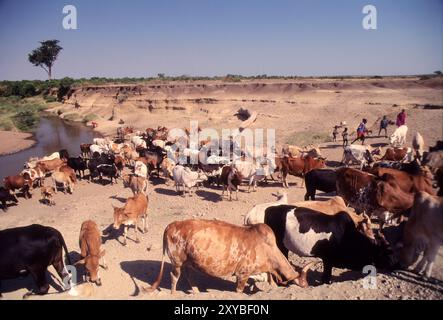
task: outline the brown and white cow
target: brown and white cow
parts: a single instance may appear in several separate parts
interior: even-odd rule
[[[71,174],[65,172],[57,171],[52,174],[52,176],[53,186],[56,194],[57,192],[57,185],[62,185],[63,187],[63,192],[66,193],[66,191],[72,193],[74,189],[74,182],[72,179]],[[75,172],[74,175],[75,177]]]
[[[31,183],[32,184],[30,180],[26,180],[22,175],[18,175],[14,176],[8,176],[3,179],[4,186],[7,191],[12,192],[15,196],[16,190],[18,190],[23,193],[23,194],[26,199],[31,197],[30,190],[32,187]]]
[[[399,246],[402,246],[400,253],[400,263],[403,267],[407,267],[411,265],[418,259],[419,255],[423,252],[423,256],[415,268],[420,273],[424,272],[426,277],[430,277],[432,272],[433,265],[439,249],[443,244],[443,197],[434,196],[424,192],[419,192],[415,194],[414,201],[410,216],[405,226],[402,242]]]
[[[143,223],[143,227],[142,231],[144,234],[147,230],[147,220],[148,198],[143,194],[138,194],[133,197],[128,198],[123,208],[114,207],[114,221],[113,225],[114,229],[119,229],[121,225],[124,225],[124,238],[123,245],[126,245],[127,232],[128,226],[133,225],[135,226],[136,243],[140,242],[138,235],[138,222],[141,217]]]
[[[282,182],[284,187],[289,188],[288,184],[286,180],[288,174],[296,176],[303,178],[306,173],[314,169],[319,169],[325,167],[325,160],[320,158],[314,158],[310,156],[306,156],[304,157],[282,157],[281,162]],[[302,186],[304,182],[302,179]]]
[[[87,280],[95,283],[99,286],[101,286],[101,280],[99,272],[100,260],[102,258],[102,264],[101,264],[104,269],[108,269],[107,268],[106,262],[104,257],[105,253],[105,249],[101,249],[102,241],[101,237],[101,233],[96,223],[91,220],[87,220],[82,223],[79,238],[79,244],[81,252],[81,259],[75,264],[84,264],[87,274]]]
[[[243,178],[242,176],[233,165],[227,165],[222,168],[222,169],[220,177],[220,182],[222,183],[223,187],[222,198],[226,190],[228,192],[230,202],[232,199],[232,191],[236,191],[236,200],[238,200],[238,194],[239,186],[241,183]]]
[[[236,292],[242,292],[249,277],[263,273],[275,276],[279,284],[285,284],[292,282],[304,288],[308,286],[306,279],[306,273],[311,264],[306,265],[300,274],[294,271],[290,264],[277,247],[274,234],[270,228],[262,223],[250,226],[238,226],[221,221],[202,220],[190,219],[192,220],[176,221],[166,227],[163,238],[163,255],[159,275],[150,288],[142,288],[146,292],[151,292],[157,289],[161,281],[164,269],[165,255],[168,255],[173,267],[171,274],[171,294],[176,293],[176,285],[183,270],[194,292],[199,292],[198,288],[190,282],[189,274],[185,268],[194,268],[216,277],[226,277],[235,275],[237,279]]]
[[[148,186],[148,181],[146,177],[137,176],[135,175],[123,174],[122,178],[123,180],[123,184],[126,189],[126,187],[130,188],[134,195],[139,194],[147,194]]]
[[[64,159],[55,158],[55,159],[43,161],[38,161],[36,167],[40,168],[44,173],[49,173],[54,171],[63,165],[66,165],[66,160]]]
[[[388,147],[385,152],[385,154],[381,157],[380,161],[402,161],[406,159],[408,154],[409,153],[407,152],[412,153],[411,149],[406,147],[400,148],[398,148]]]

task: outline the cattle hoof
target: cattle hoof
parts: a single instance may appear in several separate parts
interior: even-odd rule
[[[136,238],[135,243],[140,243],[140,241],[141,240],[137,239]]]

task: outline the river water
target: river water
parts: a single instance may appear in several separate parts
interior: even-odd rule
[[[35,138],[37,142],[33,147],[16,153],[4,156],[0,156],[0,176],[1,186],[4,177],[11,175],[19,174],[23,168],[24,163],[31,157],[41,157],[48,155],[61,149],[67,149],[70,156],[78,156],[80,153],[80,144],[85,143],[92,143],[93,138],[100,137],[100,134],[85,126],[79,123],[66,122],[56,117],[42,117],[35,133]]]

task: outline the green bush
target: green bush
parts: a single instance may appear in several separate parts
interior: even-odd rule
[[[17,114],[13,116],[12,120],[14,124],[19,130],[24,131],[30,131],[36,127],[38,123],[38,118],[37,113],[31,110],[24,110],[17,113]]]
[[[57,100],[57,98],[53,96],[50,96],[46,95],[45,97],[44,95],[44,100],[49,103],[54,102],[58,101]]]
[[[60,102],[70,91],[72,85],[74,84],[74,80],[72,78],[66,77],[62,79],[61,78],[60,83],[58,89],[57,97]]]
[[[81,121],[81,116],[77,113],[68,113],[70,114],[65,114],[64,118],[62,119],[69,121]]]

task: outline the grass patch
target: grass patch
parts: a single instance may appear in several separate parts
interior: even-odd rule
[[[63,118],[64,120],[76,122],[74,121],[81,121],[82,119],[82,117],[77,113],[68,113],[70,114],[65,114]]]
[[[295,133],[288,137],[286,141],[287,144],[295,145],[300,146],[305,146],[311,144],[318,144],[332,141],[332,138],[328,135],[330,134],[320,132],[304,131],[305,132],[301,132]]]
[[[88,114],[84,117],[83,122],[85,123],[95,120],[99,118],[99,116],[95,114]]]
[[[0,97],[0,129],[2,130],[11,131],[15,129],[26,132],[32,131],[38,126],[40,115],[40,111],[42,111],[47,107],[43,104],[30,102],[25,99],[21,99],[12,95],[11,97]]]

